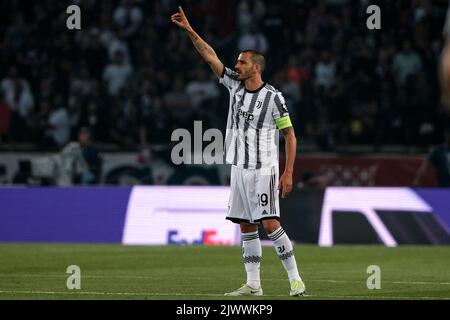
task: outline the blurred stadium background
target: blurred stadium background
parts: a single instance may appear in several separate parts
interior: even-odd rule
[[[284,92],[299,142],[292,195],[281,202],[283,226],[295,243],[305,245],[305,269],[312,275],[328,251],[315,251],[333,245],[450,245],[450,113],[442,104],[437,65],[445,42],[443,33],[448,1],[431,0],[395,1],[345,0],[300,1],[228,0],[177,1],[110,0],[49,1],[6,0],[0,1],[0,208],[0,255],[2,261],[0,297],[20,298],[19,289],[29,293],[31,288],[14,277],[55,276],[57,263],[39,269],[40,262],[67,251],[66,261],[72,252],[93,255],[89,248],[16,246],[7,243],[103,243],[137,245],[197,244],[212,245],[240,245],[239,228],[225,221],[230,169],[227,165],[174,165],[171,160],[171,132],[178,127],[193,131],[194,120],[202,121],[202,129],[225,128],[229,94],[218,84],[183,32],[171,24],[169,17],[181,3],[194,28],[215,48],[220,58],[231,68],[240,49],[254,48],[266,53],[268,63],[263,79]],[[429,284],[397,289],[411,274],[407,272],[400,275],[398,268],[404,267],[387,248],[339,248],[350,261],[356,251],[362,257],[354,265],[380,263],[385,258],[392,262],[391,296],[449,298],[448,246],[425,252],[434,263],[427,271],[426,260],[415,261],[423,264],[414,280]],[[81,30],[66,29],[67,7],[73,3],[81,7]],[[381,30],[366,29],[367,7],[373,3],[381,7]],[[340,270],[331,276],[323,269],[316,279],[317,291],[326,293],[332,280],[346,275]],[[25,261],[34,268],[20,267],[20,260],[31,250],[45,252]],[[182,292],[208,292],[208,286],[188,289],[175,277]],[[101,246],[93,250],[99,257],[120,248]],[[347,291],[348,298],[367,295],[365,290]],[[133,252],[145,260],[150,252],[134,247]],[[398,251],[399,259],[413,259],[413,252]],[[341,280],[350,286],[360,278],[353,275]],[[163,258],[165,247],[154,247]],[[123,267],[131,272],[139,264]],[[284,166],[283,149],[279,165]],[[235,261],[237,273],[243,268]],[[337,288],[334,298],[342,294]]]

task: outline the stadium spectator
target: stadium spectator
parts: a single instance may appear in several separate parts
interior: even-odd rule
[[[283,91],[288,92],[292,110],[297,111],[299,133],[319,151],[331,144],[317,141],[333,141],[322,137],[334,137],[334,145],[344,145],[351,140],[356,144],[371,143],[368,139],[351,139],[348,124],[353,104],[367,105],[375,96],[380,109],[365,116],[370,124],[366,136],[374,136],[377,144],[389,144],[423,146],[438,143],[435,119],[439,118],[440,106],[439,96],[446,90],[440,90],[437,80],[436,66],[442,46],[442,28],[447,7],[437,2],[400,2],[394,6],[381,3],[383,32],[368,31],[365,27],[367,17],[364,13],[369,2],[348,0],[301,2],[290,0],[281,3],[265,0],[227,1],[210,0],[206,1],[188,1],[186,9],[193,13],[192,22],[223,58],[232,55],[236,50],[254,47],[267,52],[270,63],[264,77],[271,83],[283,82]],[[82,31],[68,32],[65,23],[68,1],[53,1],[45,0],[20,6],[13,0],[0,1],[0,17],[3,23],[0,29],[0,77],[5,99],[14,113],[9,128],[10,146],[23,142],[41,148],[39,134],[30,134],[36,131],[35,117],[42,114],[39,108],[58,95],[66,101],[72,128],[71,138],[75,139],[80,126],[90,125],[97,138],[108,145],[117,143],[117,139],[110,135],[116,124],[114,117],[123,112],[114,100],[126,86],[126,100],[134,100],[139,94],[141,82],[150,81],[153,97],[159,96],[164,100],[168,93],[173,93],[177,74],[183,74],[183,92],[198,76],[192,72],[198,58],[183,35],[170,27],[169,17],[176,4],[172,1],[94,0],[82,1]],[[220,93],[210,99],[212,106],[218,106],[228,98],[217,86],[210,91]],[[209,120],[213,123],[220,123],[221,112],[203,113],[198,120]],[[441,71],[447,69],[446,54],[442,54]],[[90,91],[96,80],[98,88],[94,99]],[[133,145],[138,146],[140,136],[134,133]],[[195,94],[193,106],[203,99]],[[116,63],[117,52],[121,52],[121,63]],[[317,118],[319,113],[327,115],[325,120]],[[21,84],[12,85],[16,76]],[[181,110],[174,106],[174,117]],[[442,78],[443,89],[449,81]]]
[[[199,111],[199,110],[204,102],[218,97],[220,93],[215,81],[211,80],[206,72],[203,67],[197,67],[193,80],[189,81],[186,86],[186,92],[190,97],[191,102],[194,109]],[[207,108],[206,108],[201,111],[207,111]]]
[[[296,106],[298,106],[300,102],[301,98],[301,89],[300,85],[302,82],[302,71],[298,64],[298,59],[296,55],[291,55],[288,60],[288,64],[285,70],[284,70],[277,75],[274,83],[276,86],[281,88],[281,90],[284,94],[287,104],[291,106],[291,111],[295,116],[296,110]]]
[[[439,187],[446,188],[450,188],[450,128],[447,128],[444,133],[444,139],[443,143],[434,147],[430,152],[427,158],[425,159],[417,172],[416,176],[413,183],[414,186],[420,186],[421,181],[423,177],[431,166],[434,169],[437,183]]]
[[[335,84],[336,64],[333,60],[330,53],[327,51],[323,51],[320,59],[316,65],[315,70],[315,74],[316,84],[322,89],[327,90]]]
[[[8,72],[8,76],[3,79],[2,80],[0,85],[6,97],[10,96],[14,96],[14,92],[16,84],[19,83],[23,85],[25,91],[30,91],[30,86],[27,80],[21,77],[20,76],[16,66],[11,66]]]
[[[253,15],[248,1],[244,0],[245,1],[240,1],[238,5],[237,6],[236,14],[237,18],[237,25],[240,30],[248,30],[254,21],[254,15]]]
[[[269,44],[265,36],[259,29],[256,25],[252,25],[247,29],[244,30],[240,37],[238,41],[238,50],[241,51],[251,49],[259,51],[263,53],[267,53],[269,49]]]
[[[120,29],[111,34],[111,38],[107,39],[106,47],[108,54],[109,60],[113,61],[115,58],[116,52],[121,52],[123,56],[122,58],[126,65],[127,64],[131,63],[131,55],[129,45],[125,36],[125,32]]]
[[[1,81],[1,89],[3,90],[6,102],[12,111],[10,123],[10,139],[14,141],[25,142],[29,139],[29,128],[27,123],[30,113],[34,106],[34,99],[27,80],[19,76],[18,71],[16,67],[11,67],[8,76]]]
[[[176,76],[173,86],[173,89],[166,93],[163,97],[164,103],[171,111],[175,121],[179,127],[190,128],[193,124],[194,110],[191,103],[190,97],[185,91],[185,86],[184,79],[180,76]]]
[[[139,139],[141,147],[160,145],[167,145],[171,143],[171,135],[176,126],[170,109],[165,106],[163,100],[159,97],[155,97],[152,101],[151,107],[146,113],[141,107],[141,112],[139,118]]]
[[[138,30],[143,18],[143,14],[141,8],[135,5],[135,0],[122,0],[120,5],[115,9],[113,16],[114,23],[124,32],[124,36],[128,38],[133,36]]]
[[[79,42],[80,44],[80,57],[85,64],[90,77],[101,80],[102,71],[103,71],[108,61],[108,54],[104,47],[102,46],[100,38],[100,31],[95,28],[91,30],[86,32],[82,31]]]
[[[409,76],[415,75],[421,71],[423,66],[421,57],[418,53],[413,50],[412,46],[410,41],[404,41],[402,45],[402,50],[394,56],[393,68],[399,86],[404,86]]]
[[[10,121],[12,112],[9,106],[3,98],[3,93],[1,89],[0,91],[0,143],[5,140],[9,131]]]
[[[70,123],[69,114],[61,96],[57,96],[53,101],[50,106],[50,110],[48,116],[46,124],[45,137],[44,145],[48,147],[61,147],[68,143],[70,139],[70,134],[71,130]]]
[[[109,124],[109,134],[112,139],[112,141],[118,145],[121,150],[134,150],[138,145],[138,128],[137,109],[132,98],[127,90],[124,89],[120,91],[119,96],[111,102],[111,106]]]
[[[37,141],[44,147],[49,147],[53,145],[53,141],[48,141],[49,138],[46,138],[46,132],[48,125],[48,121],[50,110],[50,105],[48,100],[42,99],[37,109],[33,114],[30,119],[30,128],[31,134],[35,139]]]
[[[62,149],[61,153],[65,158],[72,157],[72,183],[75,184],[87,185],[99,183],[102,171],[102,159],[99,152],[93,144],[91,130],[87,127],[82,127],[78,133],[78,140],[75,142],[71,142]]]
[[[121,90],[126,86],[127,82],[131,76],[133,71],[132,66],[124,61],[124,54],[122,50],[117,50],[114,54],[112,63],[108,64],[105,68],[103,74],[103,79],[106,83],[108,89],[108,94],[113,97],[117,96]]]

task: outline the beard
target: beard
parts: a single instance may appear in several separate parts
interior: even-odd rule
[[[238,73],[238,80],[243,81],[244,81],[250,78],[254,75],[252,72],[240,72],[242,73]]]

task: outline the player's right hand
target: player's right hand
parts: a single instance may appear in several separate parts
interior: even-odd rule
[[[184,12],[180,5],[179,7],[179,11],[171,16],[171,21],[175,24],[181,28],[186,30],[187,29],[191,26],[190,25],[184,13]]]

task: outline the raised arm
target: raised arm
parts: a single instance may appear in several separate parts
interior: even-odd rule
[[[200,37],[193,29],[190,25],[188,20],[185,15],[183,10],[180,5],[179,11],[171,16],[171,21],[181,28],[185,30],[190,38],[195,47],[205,61],[207,62],[218,78],[220,78],[222,74],[224,68],[223,64],[219,59],[213,48]]]

